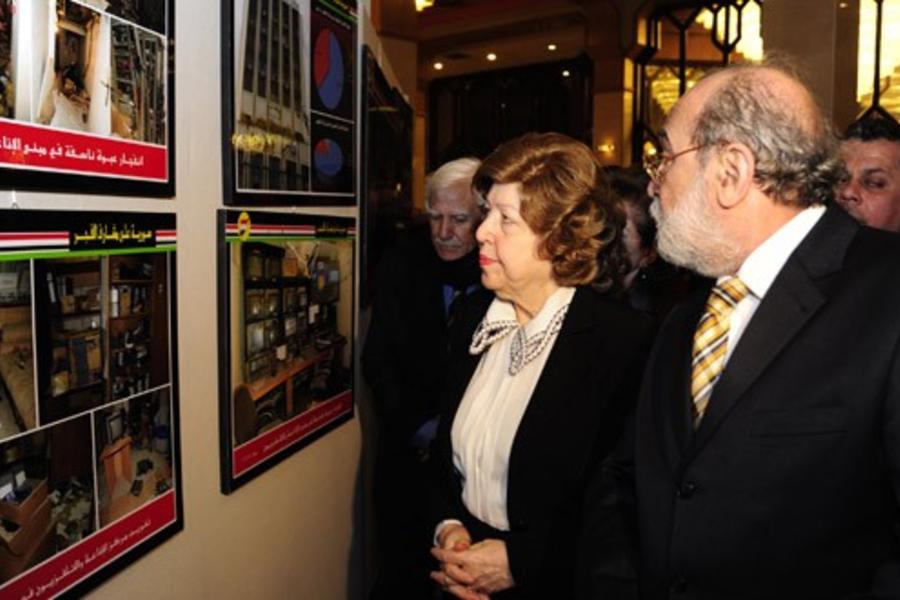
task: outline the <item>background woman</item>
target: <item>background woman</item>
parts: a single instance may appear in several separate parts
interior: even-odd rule
[[[447,403],[438,435],[438,486],[436,547],[432,552],[441,564],[431,577],[459,598],[569,598],[574,592],[576,550],[584,485],[594,463],[608,454],[619,436],[623,417],[633,401],[649,325],[633,311],[603,297],[588,284],[616,272],[607,260],[617,232],[611,221],[615,209],[596,160],[587,146],[559,134],[529,134],[502,145],[484,161],[473,181],[486,201],[486,217],[477,231],[483,285],[497,294],[465,352],[461,352],[449,375]]]
[[[632,167],[628,169],[608,168],[606,172],[612,192],[622,204],[626,219],[622,234],[622,243],[625,253],[626,267],[622,282],[626,299],[633,308],[651,317],[655,323],[660,324],[673,305],[682,299],[690,292],[695,281],[688,272],[676,269],[658,256],[656,248],[656,224],[650,215],[649,208],[652,200],[647,193],[649,178],[643,170]]]

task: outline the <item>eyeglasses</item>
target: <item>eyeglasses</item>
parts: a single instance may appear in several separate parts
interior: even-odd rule
[[[653,183],[657,186],[661,185],[670,164],[679,157],[688,153],[702,149],[705,146],[701,144],[693,146],[675,153],[662,152],[645,158],[645,170]]]

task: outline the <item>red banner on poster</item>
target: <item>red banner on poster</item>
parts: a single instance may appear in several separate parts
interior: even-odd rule
[[[2,587],[2,596],[11,600],[37,600],[53,597],[68,589],[126,552],[175,520],[175,492],[170,490],[124,518],[104,528],[77,544],[59,553],[32,570],[25,573]]]
[[[115,138],[91,135],[0,119],[0,166],[45,170],[56,172],[166,182],[168,175],[167,147],[141,143]]]
[[[235,478],[265,460],[350,411],[352,407],[352,392],[349,390],[297,416],[234,450],[233,457],[233,473]]]

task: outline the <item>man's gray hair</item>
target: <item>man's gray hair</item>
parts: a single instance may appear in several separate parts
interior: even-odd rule
[[[817,107],[811,116],[812,126],[803,122],[805,116],[792,110],[771,87],[761,70],[766,69],[782,73],[808,90],[791,68],[777,64],[732,66],[727,69],[732,74],[708,100],[697,118],[692,142],[701,147],[701,160],[705,161],[713,147],[729,143],[742,143],[751,149],[756,161],[754,180],[764,193],[784,204],[803,206],[828,203],[834,198],[835,190],[845,177],[845,171],[839,156],[839,147],[833,131]]]
[[[463,182],[470,186],[473,177],[482,162],[478,158],[466,157],[453,160],[445,163],[426,177],[424,200],[426,210],[431,209],[431,200],[438,191]]]

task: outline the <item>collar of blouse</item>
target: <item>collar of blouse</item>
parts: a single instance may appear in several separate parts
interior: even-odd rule
[[[470,354],[476,355],[480,354],[493,344],[511,334],[515,335],[510,343],[510,353],[509,374],[513,376],[520,372],[524,366],[542,353],[555,339],[562,326],[567,311],[574,295],[575,287],[561,287],[549,297],[535,317],[523,326],[517,322],[513,305],[509,302],[495,298],[475,332],[469,350]]]

